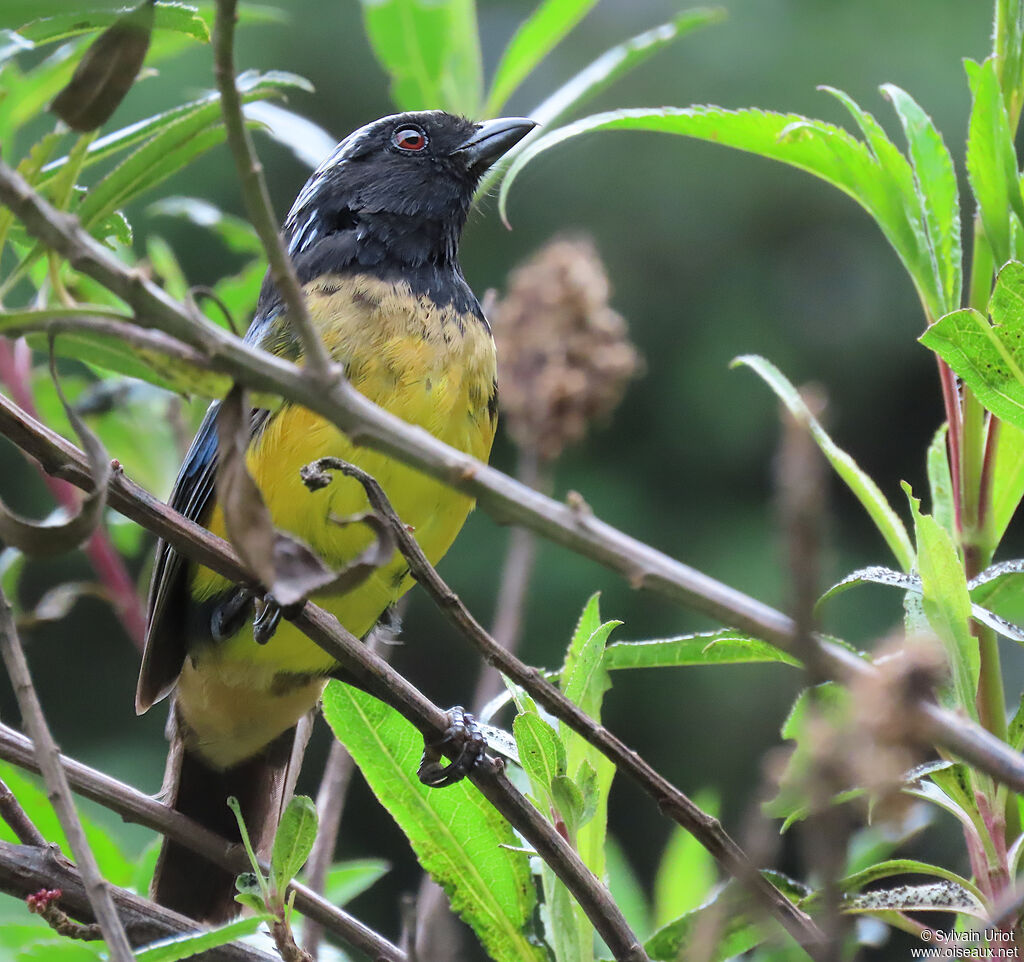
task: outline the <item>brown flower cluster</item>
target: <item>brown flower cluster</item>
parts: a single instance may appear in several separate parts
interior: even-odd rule
[[[628,381],[638,373],[640,357],[628,338],[626,320],[609,306],[610,284],[600,257],[591,241],[578,238],[556,238],[543,247],[533,258],[510,273],[507,294],[490,312],[497,347],[501,409],[505,424],[516,443],[545,462],[555,460],[568,445],[582,439],[590,422],[610,413],[620,401]]]

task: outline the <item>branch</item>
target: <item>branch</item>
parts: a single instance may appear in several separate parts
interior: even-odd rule
[[[646,960],[638,941],[608,893],[557,831],[507,780],[493,761],[478,768],[471,777],[481,792],[498,809],[548,863],[585,910],[592,924],[619,960]],[[293,622],[338,662],[360,687],[394,707],[432,741],[439,741],[449,725],[448,714],[428,700],[423,694],[340,625],[336,619],[309,602]],[[109,503],[126,516],[158,534],[182,554],[237,583],[248,583],[249,577],[229,544],[180,515],[117,471],[109,488]],[[21,447],[20,441],[49,468],[75,483],[89,477],[80,451],[43,426],[34,422],[0,396],[0,431]],[[48,434],[53,441],[38,444]]]
[[[114,962],[129,962],[134,957],[124,929],[115,907],[108,884],[103,879],[75,809],[69,785],[59,759],[59,751],[51,735],[35,690],[10,608],[5,595],[0,588],[0,649],[11,680],[23,719],[35,743],[37,760],[46,784],[48,797],[56,813],[83,879],[85,891],[103,933],[105,943]]]
[[[274,286],[284,302],[290,322],[296,329],[303,347],[305,362],[317,381],[328,382],[336,369],[310,316],[293,266],[279,235],[265,179],[243,116],[240,98],[236,87],[233,47],[237,0],[218,0],[213,34],[215,61],[214,69],[228,143],[235,161],[248,214],[266,252]]]
[[[618,771],[631,777],[656,802],[661,810],[695,837],[721,864],[725,871],[742,882],[789,934],[814,955],[813,946],[823,939],[812,920],[763,877],[717,819],[703,811],[643,759],[573,703],[537,669],[525,664],[491,637],[431,565],[375,479],[358,468],[336,458],[324,458],[303,470],[304,479],[323,470],[337,470],[361,483],[374,510],[389,523],[397,545],[413,575],[459,632],[471,642],[485,660],[522,686],[539,703],[613,761]]]
[[[226,870],[240,874],[251,870],[251,866],[241,846],[232,843],[184,815],[132,787],[65,756],[60,756],[60,763],[70,785],[80,794],[116,812],[126,821],[143,825],[186,847]],[[377,933],[346,912],[335,907],[303,885],[293,882],[288,890],[296,892],[295,905],[303,914],[316,920],[351,946],[380,962],[408,962],[405,954]],[[0,724],[0,758],[33,772],[39,772],[32,741],[5,725]]]
[[[76,919],[88,921],[95,918],[79,872],[55,848],[45,844],[41,846],[17,845],[0,840],[0,890],[23,899],[45,888],[59,888],[61,892],[59,903],[61,908]],[[194,921],[123,889],[110,886],[112,897],[132,943],[141,946],[166,938],[194,933],[199,929]],[[275,962],[274,957],[250,946],[231,944],[203,952],[205,962]]]
[[[49,843],[31,820],[18,801],[15,795],[4,782],[0,779],[0,817],[11,829],[21,843],[30,846],[44,847]]]

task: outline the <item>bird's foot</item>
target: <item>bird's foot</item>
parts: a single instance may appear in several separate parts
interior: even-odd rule
[[[486,755],[486,740],[473,715],[456,706],[448,711],[449,724],[443,736],[435,741],[425,741],[423,754],[417,774],[421,782],[430,787],[443,787],[454,784],[469,774]],[[445,748],[454,747],[458,752],[449,764],[442,764]]]
[[[295,617],[303,607],[304,601],[288,606],[282,606],[269,593],[255,600],[255,616],[253,622],[253,637],[257,644],[264,645],[272,638],[276,631],[282,618],[288,620]]]

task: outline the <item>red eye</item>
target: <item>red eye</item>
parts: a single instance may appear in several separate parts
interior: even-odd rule
[[[420,128],[413,126],[408,126],[397,129],[392,136],[392,143],[400,149],[408,151],[419,151],[424,149],[427,145],[427,138],[424,132]]]

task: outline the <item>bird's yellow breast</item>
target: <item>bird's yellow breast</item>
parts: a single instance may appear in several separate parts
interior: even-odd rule
[[[491,333],[478,318],[413,295],[407,285],[365,277],[323,276],[306,286],[308,308],[332,356],[343,364],[352,385],[376,404],[480,460],[488,456],[494,434],[495,355]],[[362,487],[355,480],[338,476],[324,489],[310,493],[302,483],[299,469],[322,456],[335,456],[360,466],[380,482],[402,520],[411,528],[428,558],[435,563],[448,549],[472,508],[472,500],[419,472],[377,452],[357,446],[326,420],[296,405],[286,405],[271,417],[247,450],[248,467],[261,490],[276,525],[306,541],[331,565],[340,568],[368,545],[372,537],[364,525],[335,523],[369,508]],[[195,652],[186,664],[178,685],[178,704],[204,756],[221,766],[246,757],[300,717],[318,696],[322,683],[306,678],[299,684],[284,683],[290,678],[322,674],[333,666],[330,658],[291,625],[283,621],[269,643],[256,645],[250,624],[231,640]],[[318,599],[352,634],[362,637],[411,584],[403,558],[398,554],[355,590],[336,598]],[[192,583],[192,595],[199,601],[227,588],[227,583],[207,569],[197,568]],[[207,523],[211,531],[224,535],[223,514],[216,507]]]

